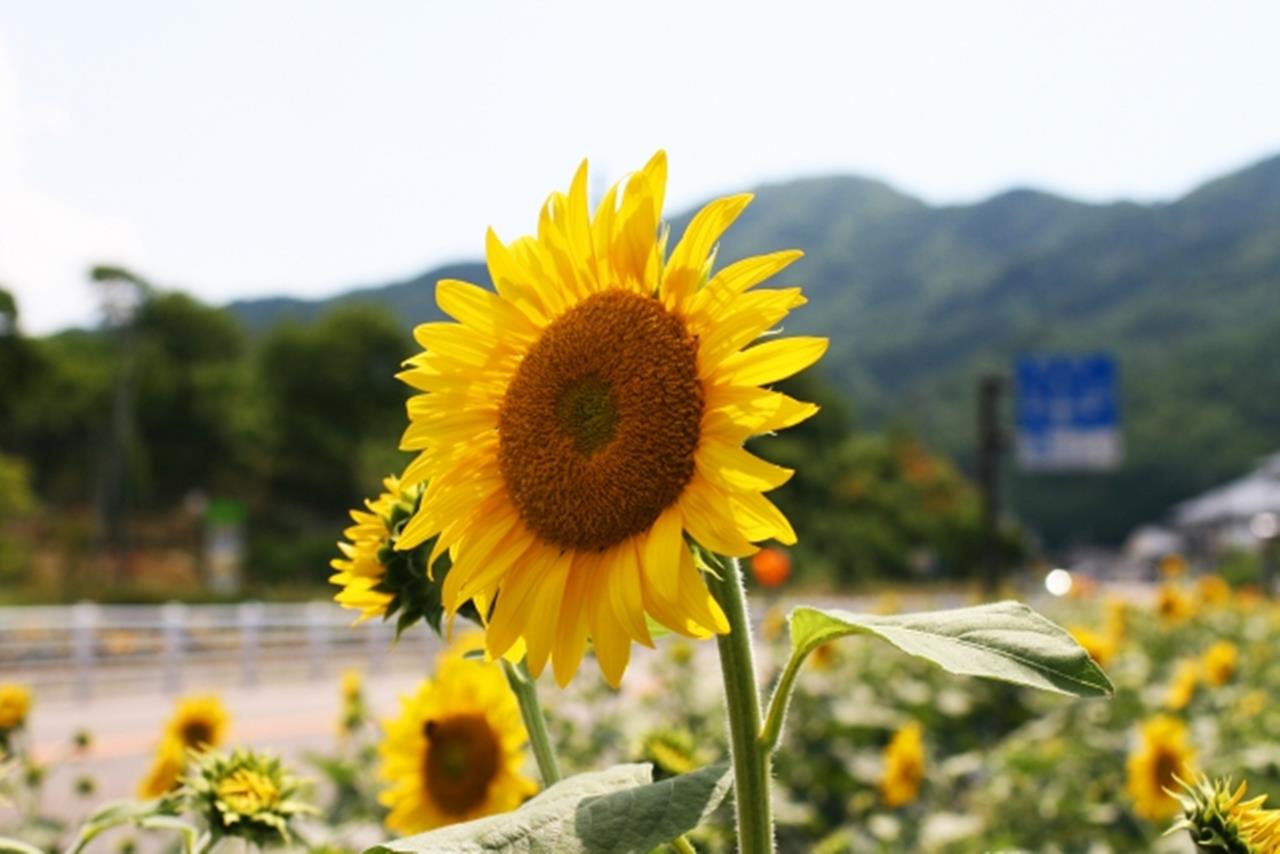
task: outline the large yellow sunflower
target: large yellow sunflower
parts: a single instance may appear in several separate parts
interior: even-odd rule
[[[667,160],[661,151],[638,173],[606,193],[593,218],[588,211],[586,164],[579,169],[567,194],[553,193],[542,210],[537,235],[505,244],[489,231],[486,256],[497,293],[453,279],[438,282],[436,296],[442,310],[459,322],[423,323],[414,333],[425,351],[412,359],[401,378],[423,393],[411,398],[402,449],[419,452],[401,479],[428,483],[420,506],[396,545],[408,549],[438,534],[431,561],[447,551],[454,562],[441,591],[448,613],[473,599],[480,608],[494,601],[486,638],[491,655],[501,655],[523,636],[535,675],[551,660],[560,684],[572,678],[591,639],[605,677],[617,686],[629,660],[632,641],[652,645],[645,614],[678,633],[697,638],[728,631],[727,621],[702,579],[684,535],[720,555],[749,556],[766,539],[795,543],[791,524],[762,493],[783,484],[792,474],[743,450],[746,438],[797,424],[818,408],[763,387],[812,365],[826,350],[825,338],[781,338],[747,347],[805,301],[798,288],[754,288],[801,256],[796,250],[749,258],[711,273],[716,242],[751,200],[747,194],[718,199],[698,212],[669,256],[661,216]]]
[[[390,829],[407,834],[512,810],[538,789],[534,783],[520,773],[527,736],[517,702],[498,665],[450,654],[441,657],[435,677],[422,683],[415,695],[403,697],[400,717],[386,722],[386,736],[379,749],[381,759],[380,778],[390,784],[378,798],[390,811],[385,821]]]
[[[180,700],[172,716],[167,723],[155,759],[139,786],[139,796],[143,798],[157,798],[177,787],[187,762],[189,751],[209,749],[221,745],[224,740],[230,717],[218,696],[210,695],[191,695]]]

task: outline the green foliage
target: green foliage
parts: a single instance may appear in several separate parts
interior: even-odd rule
[[[822,408],[814,418],[780,435],[758,438],[751,448],[767,459],[795,470],[793,479],[771,496],[803,534],[796,549],[797,562],[809,579],[821,578],[840,583],[887,575],[896,577],[943,573],[955,577],[977,571],[980,543],[979,496],[974,486],[946,459],[931,452],[903,425],[886,432],[855,432],[846,402],[813,371],[783,386],[790,395],[818,403]],[[1007,545],[1012,555],[1018,554],[1017,532],[1010,532]]]
[[[972,459],[974,383],[984,370],[1009,370],[1014,356],[1031,350],[1112,351],[1119,358],[1127,460],[1116,473],[1058,477],[1015,476],[1010,486],[1012,508],[1052,543],[1074,538],[1118,541],[1136,525],[1159,517],[1175,502],[1237,474],[1274,447],[1280,431],[1280,374],[1260,367],[1280,362],[1280,321],[1274,309],[1280,269],[1280,156],[1220,179],[1172,203],[1091,205],[1028,190],[1011,191],[974,204],[934,208],[878,182],[842,177],[816,178],[763,187],[719,248],[718,265],[781,247],[801,248],[807,257],[785,273],[782,284],[803,286],[812,306],[789,319],[787,332],[827,334],[832,344],[822,364],[841,393],[856,401],[865,428],[908,422],[925,443],[965,465]],[[430,299],[436,270],[411,281],[338,297],[382,301],[409,324],[442,318]],[[263,324],[271,317],[320,311],[326,304],[265,300],[233,306],[250,324]],[[438,272],[486,283],[482,265]],[[672,246],[691,216],[675,217]]]
[[[582,854],[646,852],[696,827],[717,808],[731,786],[732,774],[726,765],[716,765],[653,783],[651,765],[622,765],[598,772],[583,773],[559,782],[513,812],[448,827],[373,847],[365,854],[394,854],[398,852],[449,852],[453,854],[481,854],[485,852],[556,852],[560,854]]]
[[[799,607],[790,615],[793,657],[802,659],[824,642],[854,634],[869,634],[882,638],[906,653],[932,661],[952,673],[989,678],[1057,693],[1083,697],[1110,696],[1114,690],[1108,678],[1069,634],[1022,603],[1009,601],[951,610],[895,615],[856,614],[841,610]]]

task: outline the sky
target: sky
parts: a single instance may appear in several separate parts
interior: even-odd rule
[[[405,278],[445,261],[480,257],[487,225],[509,240],[532,229],[546,193],[566,186],[581,158],[589,158],[597,184],[618,180],[662,147],[670,154],[669,210],[679,211],[716,194],[801,176],[846,172],[876,177],[935,203],[965,204],[1014,186],[1032,186],[1085,200],[1172,199],[1204,180],[1280,151],[1280,111],[1273,108],[1280,72],[1280,4],[1171,2],[743,2],[423,2],[333,3],[314,0],[70,3],[0,0],[0,282],[18,297],[23,330],[35,334],[95,322],[99,309],[85,272],[93,263],[125,264],[163,287],[184,289],[212,303],[263,295],[319,296]]]

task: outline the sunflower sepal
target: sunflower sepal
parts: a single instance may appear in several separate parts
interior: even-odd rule
[[[1167,836],[1185,830],[1199,851],[1223,854],[1268,854],[1280,848],[1280,811],[1264,809],[1265,795],[1246,800],[1247,782],[1243,780],[1237,787],[1230,777],[1214,779],[1201,774],[1189,782],[1175,774],[1174,779],[1181,790],[1166,788],[1166,792],[1177,801],[1183,813],[1163,835]]]

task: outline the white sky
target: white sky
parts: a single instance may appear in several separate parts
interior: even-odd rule
[[[581,156],[612,181],[664,146],[671,156],[670,209],[681,209],[713,193],[805,174],[851,172],[879,177],[935,202],[969,201],[1017,184],[1090,199],[1172,197],[1203,179],[1279,151],[1280,3],[1137,2],[746,3],[649,0],[641,3],[330,2],[43,2],[0,0],[0,281],[16,292],[28,333],[92,321],[97,312],[84,272],[92,262],[124,263],[164,285],[185,288],[212,302],[265,294],[322,295],[411,275],[439,262],[479,256],[487,224],[508,238],[529,230],[546,192],[566,184]]]

